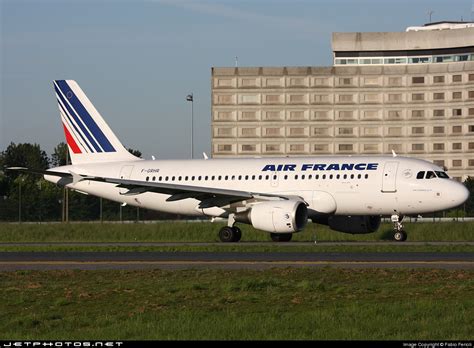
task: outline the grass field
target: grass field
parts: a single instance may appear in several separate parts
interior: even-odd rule
[[[35,339],[227,339],[287,339],[468,340],[473,339],[472,322],[474,315],[474,272],[465,270],[448,271],[442,270],[347,270],[326,268],[322,269],[277,269],[262,271],[187,270],[182,271],[65,271],[0,273],[0,339],[30,340]]]
[[[105,223],[65,224],[0,224],[0,242],[46,242],[77,241],[88,242],[123,241],[190,242],[211,242],[218,241],[218,232],[222,224],[203,222],[187,222],[170,221],[150,224],[110,224]],[[474,241],[474,222],[444,222],[442,223],[405,223],[409,241]],[[295,241],[362,241],[373,241],[390,240],[392,233],[391,223],[382,224],[380,228],[376,233],[361,235],[353,235],[333,231],[325,226],[309,223],[303,232],[294,234],[293,239]],[[239,225],[243,232],[242,241],[269,241],[268,233],[258,231],[247,225]]]

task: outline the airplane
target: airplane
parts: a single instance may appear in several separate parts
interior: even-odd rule
[[[271,239],[276,242],[289,242],[293,234],[303,230],[308,221],[329,226],[333,230],[352,234],[373,233],[379,228],[382,217],[390,217],[393,224],[393,240],[404,241],[407,237],[402,221],[404,216],[440,211],[459,206],[469,198],[469,192],[464,185],[450,178],[442,168],[423,160],[398,156],[394,153],[390,156],[338,156],[165,160],[144,160],[129,153],[76,82],[72,80],[55,80],[53,84],[59,108],[63,128],[72,164],[44,170],[16,167],[8,169],[43,175],[46,180],[79,192],[101,197],[127,205],[177,214],[222,219],[228,223],[218,231],[221,242],[239,242],[243,234],[237,223],[251,224],[255,229],[270,233]]]

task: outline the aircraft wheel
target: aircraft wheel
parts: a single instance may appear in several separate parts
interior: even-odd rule
[[[232,228],[234,231],[234,242],[238,242],[240,241],[242,236],[242,232],[240,228],[236,226],[233,226]]]
[[[221,228],[219,232],[219,237],[221,241],[227,243],[236,241],[236,234],[237,234],[234,228],[228,226],[224,226],[226,227]]]
[[[404,241],[407,239],[407,235],[405,231],[401,230],[402,231],[396,231],[393,236],[394,240],[399,242]]]
[[[277,242],[289,242],[292,238],[292,233],[270,233],[270,234],[272,241]]]

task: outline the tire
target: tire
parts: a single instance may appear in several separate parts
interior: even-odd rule
[[[396,231],[393,236],[393,239],[398,242],[401,242],[406,240],[407,239],[407,235],[405,231],[401,230],[403,231]]]
[[[234,237],[234,242],[238,242],[240,241],[242,236],[242,232],[240,228],[235,226],[231,228],[234,230],[234,234],[235,238]]]
[[[221,241],[222,242],[227,243],[234,242],[236,238],[236,234],[235,230],[232,227],[226,226],[222,228],[221,228],[219,232],[219,237]]]
[[[271,236],[272,241],[277,242],[287,242],[291,241],[292,237],[292,233],[270,233],[270,238]]]

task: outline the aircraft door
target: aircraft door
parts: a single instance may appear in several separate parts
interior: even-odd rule
[[[276,171],[272,173],[271,178],[271,186],[274,187],[278,187],[279,181],[279,172]]]
[[[399,163],[400,162],[386,162],[384,168],[382,182],[382,192],[395,192],[397,191],[396,186],[396,176]]]
[[[130,179],[134,166],[132,165],[124,165],[126,166],[122,166],[119,177],[121,179]],[[121,194],[125,193],[129,190],[122,188],[121,187],[120,192]]]

